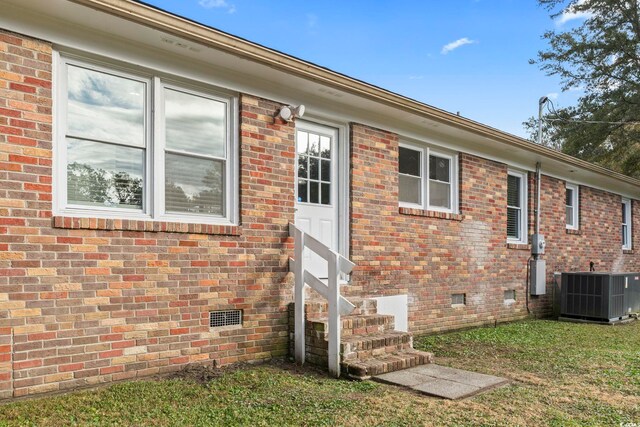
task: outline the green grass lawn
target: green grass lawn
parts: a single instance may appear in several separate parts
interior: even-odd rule
[[[354,382],[331,379],[313,370],[296,368],[285,362],[230,370],[203,382],[202,375],[184,374],[181,378],[130,382],[63,395],[22,401],[0,406],[0,426],[27,425],[59,426],[68,425],[151,425],[155,426],[186,425],[235,425],[258,426],[300,425],[319,426],[349,425],[412,426],[421,425],[482,426],[505,425],[558,426],[618,426],[622,423],[640,423],[640,322],[615,327],[542,321],[527,321],[512,324],[415,339],[415,347],[435,352],[437,363],[507,377],[514,383],[464,401],[452,402],[426,397],[397,388],[369,382]]]

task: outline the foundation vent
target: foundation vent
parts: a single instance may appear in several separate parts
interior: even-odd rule
[[[505,290],[504,293],[504,301],[507,302],[515,301],[516,299],[516,294],[515,290]]]
[[[466,294],[464,293],[457,293],[451,295],[452,299],[452,306],[462,306],[466,305]]]
[[[211,328],[238,325],[242,324],[242,310],[221,310],[219,311],[211,311],[209,314],[209,325]]]

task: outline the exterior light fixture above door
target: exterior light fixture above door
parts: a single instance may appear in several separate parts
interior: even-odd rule
[[[283,106],[279,111],[276,117],[281,119],[286,122],[288,122],[296,118],[302,117],[305,112],[305,106],[302,104],[296,107],[292,106]]]

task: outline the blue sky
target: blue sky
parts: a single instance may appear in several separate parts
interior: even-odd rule
[[[521,122],[537,113],[538,98],[549,95],[557,107],[573,105],[579,94],[575,92],[561,92],[559,79],[545,76],[537,66],[527,62],[547,45],[541,37],[546,30],[561,29],[580,22],[580,17],[568,15],[555,20],[533,0],[377,0],[325,1],[193,0],[145,0],[150,4],[266,46],[382,87],[420,101],[520,136],[526,136]]]

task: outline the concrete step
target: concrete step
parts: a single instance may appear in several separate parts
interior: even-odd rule
[[[373,380],[410,389],[423,394],[449,399],[463,399],[510,383],[507,379],[484,374],[441,366],[432,363],[407,369],[401,371],[391,372],[372,377]]]
[[[340,346],[341,360],[345,361],[364,360],[385,355],[402,350],[412,349],[412,336],[410,333],[395,331],[385,331],[385,332],[361,335],[352,335],[343,338]]]
[[[354,335],[362,335],[372,333],[377,333],[394,330],[394,316],[392,315],[368,314],[370,315],[350,315],[341,317],[341,335],[345,338]],[[328,334],[328,318],[324,315],[319,315],[316,317],[307,318],[307,328],[308,332],[314,332],[320,334]]]
[[[341,370],[344,375],[352,379],[361,380],[367,380],[373,376],[417,366],[428,364],[433,362],[433,355],[432,353],[411,349],[406,349],[369,359],[363,360],[345,361],[341,363]]]

